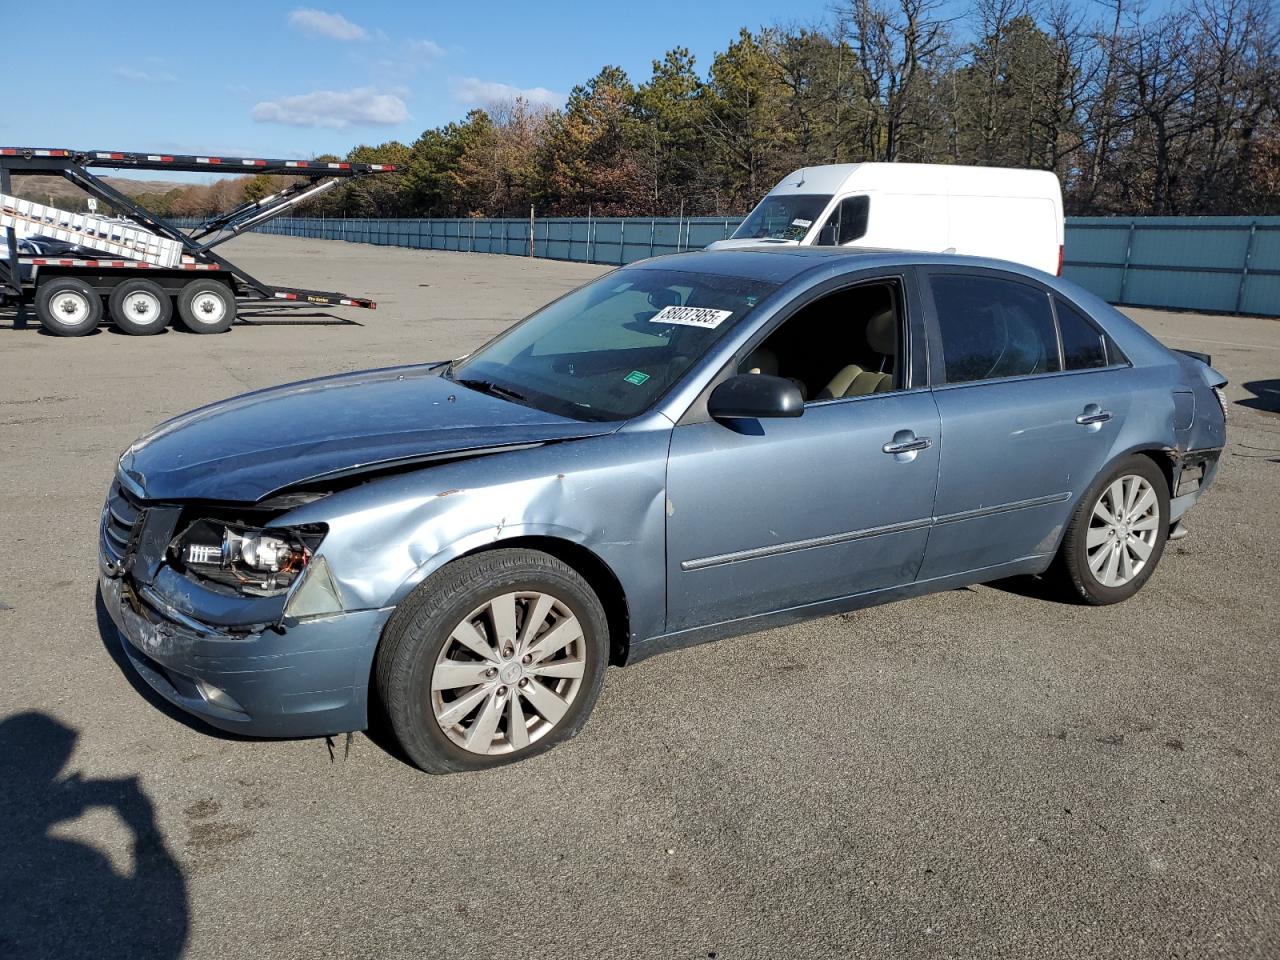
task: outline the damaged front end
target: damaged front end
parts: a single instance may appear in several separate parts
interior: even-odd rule
[[[247,505],[148,502],[137,496],[124,476],[113,483],[102,513],[100,536],[100,594],[124,641],[124,650],[140,675],[167,700],[220,728],[265,736],[319,735],[364,727],[367,666],[385,616],[380,610],[345,611],[324,559],[315,555],[327,529],[319,523],[287,528],[272,524],[291,510],[325,496],[303,493]]]

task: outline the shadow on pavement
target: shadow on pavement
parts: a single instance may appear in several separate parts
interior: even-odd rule
[[[1280,413],[1280,379],[1270,379],[1247,382],[1242,384],[1244,388],[1255,395],[1235,402],[1241,406],[1270,413]]]
[[[79,733],[44,713],[29,711],[0,720],[0,821],[3,825],[4,851],[0,866],[0,957],[130,960],[180,957],[188,936],[189,914],[184,875],[168,850],[156,824],[153,807],[136,778],[86,779],[77,772],[64,773]],[[103,852],[81,841],[54,835],[54,829],[95,809],[112,810],[129,831],[133,864],[131,872],[120,873]]]
[[[1066,606],[1079,606],[1080,602],[1072,596],[1051,576],[1037,576],[1025,575],[987,582],[982,585],[1001,591],[1032,599],[1054,603]]]

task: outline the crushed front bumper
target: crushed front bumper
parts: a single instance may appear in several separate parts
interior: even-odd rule
[[[317,736],[363,729],[367,726],[367,688],[376,644],[391,609],[355,611],[239,633],[205,626],[187,616],[181,623],[138,596],[129,582],[104,570],[98,579],[101,597],[124,642],[121,646],[139,675],[167,701],[221,729],[254,736],[274,737]]]

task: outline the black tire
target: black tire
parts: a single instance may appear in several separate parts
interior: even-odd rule
[[[588,583],[566,563],[538,551],[526,549],[497,549],[454,561],[429,578],[402,602],[386,625],[373,668],[375,691],[387,724],[410,761],[426,772],[441,773],[482,770],[534,756],[577,734],[598,698],[608,661],[609,637],[606,613]],[[553,726],[523,749],[488,755],[472,752],[452,740],[437,720],[432,701],[431,682],[434,669],[455,628],[489,600],[518,591],[533,591],[553,596],[576,616],[582,629],[583,676],[568,709]],[[509,714],[503,714],[503,730],[510,721]]]
[[[184,285],[177,298],[178,313],[183,324],[190,332],[200,334],[213,334],[226,332],[232,325],[236,316],[236,302],[234,294],[229,285],[219,281],[200,277]]]
[[[72,277],[62,277],[40,284],[35,300],[37,319],[50,334],[67,337],[88,335],[96,330],[102,320],[103,306],[101,296],[83,281]]]
[[[110,316],[116,327],[126,334],[138,336],[159,334],[167,327],[171,319],[173,306],[172,299],[159,284],[151,280],[137,279],[119,284],[111,293],[108,303]]]
[[[1119,462],[1097,479],[1081,499],[1065,532],[1056,565],[1062,586],[1078,600],[1091,605],[1108,605],[1126,600],[1135,594],[1151,576],[1162,557],[1169,527],[1169,487],[1164,474],[1150,458],[1142,455],[1132,455]],[[1149,555],[1139,570],[1128,581],[1116,586],[1106,586],[1090,567],[1088,539],[1096,505],[1113,483],[1127,477],[1139,477],[1146,481],[1155,495],[1158,511]]]

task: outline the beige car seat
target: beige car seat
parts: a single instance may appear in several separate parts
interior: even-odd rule
[[[758,347],[741,363],[740,371],[745,373],[777,376],[779,368],[777,356],[769,349]]]
[[[894,308],[890,305],[871,317],[867,324],[866,335],[868,344],[872,350],[886,358],[887,371],[868,370],[856,364],[847,365],[837,373],[819,394],[819,399],[827,399],[867,395],[891,390],[893,386],[892,364],[896,349],[896,318]]]

